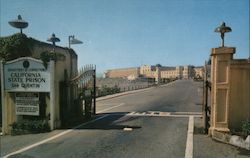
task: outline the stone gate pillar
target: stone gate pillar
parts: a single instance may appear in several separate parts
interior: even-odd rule
[[[230,85],[229,87],[230,79],[230,63],[233,58],[233,54],[235,53],[235,47],[221,47],[217,48],[212,48],[211,57],[211,116],[209,132],[210,136],[214,131],[229,132],[228,124],[229,122],[228,116],[229,112],[229,97]]]

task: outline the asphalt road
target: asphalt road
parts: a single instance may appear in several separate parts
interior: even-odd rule
[[[218,158],[229,157],[245,158],[249,152],[235,148],[235,147],[213,141],[207,136],[199,134],[196,129],[192,136],[191,143],[187,138],[191,116],[193,116],[198,129],[201,122],[200,114],[201,110],[201,83],[185,80],[181,81],[177,81],[165,86],[156,87],[149,90],[102,101],[97,102],[97,107],[98,115],[96,119],[88,123],[86,123],[73,130],[65,130],[61,136],[50,140],[35,146],[23,152],[15,154],[8,157],[29,158],[89,158],[87,157],[96,158],[184,158],[188,149],[192,149],[191,157],[196,157],[207,158],[214,157]]]

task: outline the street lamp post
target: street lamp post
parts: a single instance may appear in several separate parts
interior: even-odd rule
[[[71,44],[82,44],[83,42],[77,39],[76,39],[74,35],[69,35],[68,37],[69,51],[70,52],[71,50],[70,51],[71,47]],[[73,68],[73,63],[72,59],[73,61],[72,53],[70,53],[70,77],[70,79],[73,75],[72,76],[73,72],[72,74]],[[72,102],[71,99],[73,95],[71,94],[73,94],[73,90],[71,86],[70,88],[70,93],[71,95],[70,100],[70,104]]]
[[[83,42],[75,38],[74,35],[70,35],[68,38],[69,46],[70,49],[71,44],[82,44]]]
[[[21,16],[22,15],[18,15],[18,19],[13,20],[8,22],[12,27],[19,28],[22,35],[22,29],[26,28],[27,26],[28,28],[28,22],[24,21]]]
[[[77,39],[76,39],[74,35],[69,35],[71,36],[68,36],[69,50],[71,48],[71,44],[82,44],[83,42]],[[70,62],[71,60],[71,66],[70,77],[72,77],[72,55],[70,52],[71,58]]]
[[[51,59],[55,59],[56,55],[55,54],[55,44],[56,42],[60,42],[60,39],[57,37],[56,37],[54,33],[51,35],[52,36],[47,39],[48,42],[52,42],[53,46],[53,58]]]
[[[231,32],[232,30],[230,27],[226,26],[225,22],[222,22],[221,26],[217,27],[215,30],[215,32],[221,33],[222,45],[223,48],[224,46],[224,34],[228,32]]]

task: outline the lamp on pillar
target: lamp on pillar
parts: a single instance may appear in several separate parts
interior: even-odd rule
[[[55,65],[56,57],[55,48],[55,44],[56,42],[60,42],[60,39],[57,37],[56,37],[54,33],[47,39],[48,42],[52,42],[53,46],[53,54],[51,58],[53,60],[50,60],[50,76],[51,80],[50,87],[50,127],[52,131],[55,127],[55,108],[56,104],[55,97]]]
[[[215,32],[221,33],[222,45],[223,48],[224,46],[224,34],[228,32],[231,32],[232,30],[230,27],[226,26],[225,22],[221,22],[223,23],[218,27],[215,29]]]
[[[60,42],[60,39],[57,37],[56,37],[54,33],[51,35],[52,36],[47,39],[48,42],[52,42],[53,46],[55,46],[55,42]]]
[[[28,22],[24,21],[21,16],[22,15],[18,15],[18,19],[14,20],[8,22],[12,27],[19,28],[22,35],[22,29],[26,28],[27,26],[28,28]]]
[[[75,38],[74,35],[70,35],[68,38],[69,46],[70,49],[71,44],[82,44],[83,42]]]
[[[56,42],[60,42],[60,39],[57,37],[56,37],[54,33],[51,35],[52,36],[47,39],[48,42],[52,42],[53,46],[53,57],[55,60],[55,44]]]

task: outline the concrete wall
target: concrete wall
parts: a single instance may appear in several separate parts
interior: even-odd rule
[[[231,130],[237,130],[241,127],[242,121],[246,120],[250,115],[250,101],[249,103],[250,93],[250,61],[249,59],[241,60],[237,60],[233,59],[233,55],[235,52],[235,47],[221,47],[219,48],[213,48],[211,55],[211,114],[210,125],[209,133],[213,135],[214,131],[228,132]]]
[[[230,64],[230,79],[229,106],[229,129],[233,129],[238,130],[241,128],[242,121],[245,120],[250,117],[250,60],[232,60]]]
[[[72,49],[56,46],[55,48],[55,52],[62,55],[61,58],[58,59],[56,63],[56,71],[60,71],[56,74],[60,74],[60,80],[63,79],[64,79],[64,70],[67,70],[68,76],[68,78],[72,78],[76,76],[78,68],[77,67],[77,55]],[[41,53],[46,51],[51,52],[53,49],[53,45],[46,43],[38,41],[36,41],[34,45],[32,57],[37,58],[39,59]],[[64,59],[63,57],[64,55]]]
[[[77,64],[77,55],[74,51],[73,49],[68,49],[70,48],[57,46],[56,45],[55,50],[56,53],[62,55],[56,60],[55,65],[55,79],[54,83],[55,89],[55,128],[60,127],[61,123],[60,114],[60,106],[61,108],[60,101],[60,82],[67,81],[73,78],[77,75],[78,71]],[[34,46],[33,51],[33,57],[38,58],[40,58],[40,54],[45,51],[47,51],[51,52],[53,49],[53,45],[38,41],[37,41]],[[74,93],[72,92],[74,91],[70,91],[70,88],[66,90],[69,92],[68,98],[68,102],[67,104],[69,110],[71,108],[69,107],[74,105],[70,105],[72,102],[72,98],[76,98],[78,96],[74,96],[74,94],[70,95],[70,92]]]

